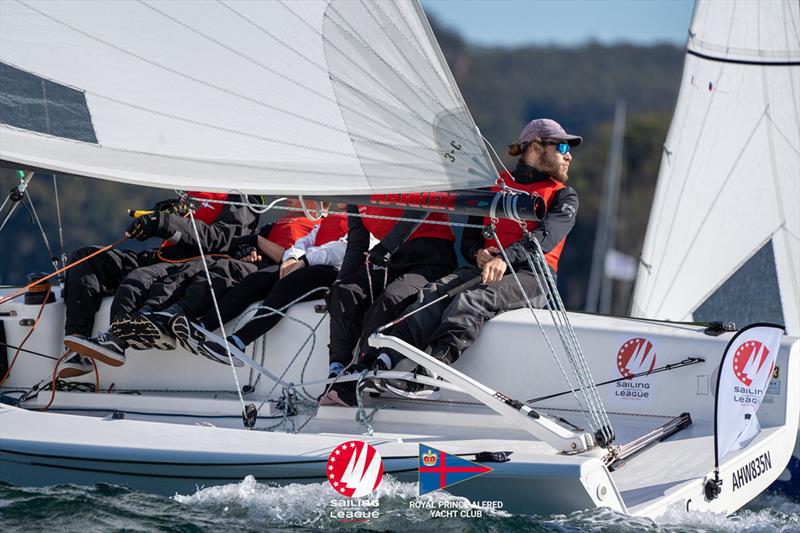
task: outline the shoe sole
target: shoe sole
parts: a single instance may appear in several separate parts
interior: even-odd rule
[[[79,341],[70,339],[65,339],[64,344],[67,348],[79,354],[93,359],[114,367],[122,366],[125,362],[125,357],[113,352],[93,343],[89,343],[85,344]]]
[[[164,350],[175,349],[175,342],[152,321],[141,315],[137,315],[117,322],[112,325],[112,333],[118,338],[125,341],[133,348],[139,350],[155,349]]]
[[[57,377],[61,379],[67,379],[82,376],[90,373],[94,370],[87,370],[82,368],[74,367],[67,367],[61,366],[58,372]]]
[[[172,332],[179,344],[186,350],[196,355],[200,355],[199,345],[206,339],[200,332],[192,328],[185,316],[181,316],[172,322],[171,327]]]

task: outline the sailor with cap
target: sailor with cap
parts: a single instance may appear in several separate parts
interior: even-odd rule
[[[405,310],[406,314],[419,310],[386,332],[426,351],[439,360],[451,364],[475,341],[484,323],[502,312],[520,308],[526,304],[516,279],[509,275],[513,268],[532,305],[543,308],[547,300],[528,264],[525,233],[517,221],[503,219],[494,224],[495,237],[487,237],[477,228],[465,229],[460,251],[473,266],[465,267],[426,286],[420,301]],[[560,124],[550,119],[535,119],[526,125],[515,142],[508,147],[509,156],[519,156],[517,167],[510,173],[504,172],[500,175],[507,187],[541,195],[548,210],[542,222],[527,222],[527,233],[538,241],[545,255],[545,259],[554,277],[558,268],[558,261],[567,235],[574,225],[579,204],[577,192],[567,184],[569,166],[572,159],[571,149],[582,143],[581,136],[568,134]],[[377,355],[376,369],[392,369],[403,357],[391,349]],[[480,282],[468,289],[428,307],[422,308],[454,288],[480,276]],[[392,381],[394,392],[408,394],[412,388],[419,388],[415,382]],[[492,226],[489,218],[470,217],[469,224]],[[506,250],[507,261],[500,252],[499,244]]]

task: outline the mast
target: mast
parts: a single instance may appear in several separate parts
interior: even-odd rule
[[[626,106],[624,101],[618,99],[615,109],[612,138],[609,153],[609,159],[604,178],[604,201],[598,215],[598,221],[593,253],[592,264],[585,308],[589,312],[597,312],[608,314],[611,309],[611,305],[613,285],[607,265],[609,254],[613,252],[615,244],[615,232],[616,216],[621,176],[623,146],[625,127]]]

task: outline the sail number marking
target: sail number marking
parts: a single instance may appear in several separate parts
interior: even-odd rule
[[[462,145],[453,141],[451,141],[450,145],[453,149],[448,152],[444,152],[443,157],[452,163],[456,162],[456,158],[454,154],[462,149]]]

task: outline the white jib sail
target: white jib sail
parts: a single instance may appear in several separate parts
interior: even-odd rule
[[[3,0],[0,4],[0,159],[17,164],[137,184],[187,190],[331,194],[469,188],[493,183],[496,171],[417,1],[378,2],[349,0],[267,1],[60,1]]]
[[[735,320],[738,324],[767,321],[785,324],[789,335],[800,335],[800,113],[800,4],[795,1],[697,1],[689,36],[680,92],[664,151],[635,290],[632,315],[670,320]]]

